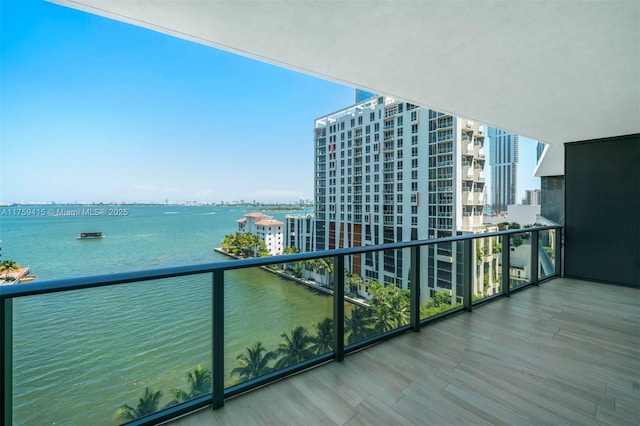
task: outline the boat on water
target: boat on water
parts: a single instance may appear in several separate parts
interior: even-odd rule
[[[104,238],[104,236],[103,232],[84,232],[79,234],[76,238],[81,240],[88,239],[100,239]]]

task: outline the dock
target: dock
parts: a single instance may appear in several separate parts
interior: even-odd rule
[[[13,284],[17,284],[21,282],[26,282],[35,280],[35,276],[29,275],[30,269],[29,267],[23,267],[15,270],[0,273],[0,283],[4,285]],[[5,278],[11,278],[11,281],[5,281]]]

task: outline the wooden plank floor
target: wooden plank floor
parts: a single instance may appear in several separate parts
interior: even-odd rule
[[[172,422],[172,426],[225,425],[380,425],[405,424],[464,425],[503,424],[515,425],[564,424],[639,425],[640,418],[640,290],[566,279],[556,279],[551,281],[479,307],[474,310],[424,327],[419,333],[409,333],[346,357],[343,363],[333,362],[230,400],[219,410],[205,409]]]

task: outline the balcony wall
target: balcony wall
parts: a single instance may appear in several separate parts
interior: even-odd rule
[[[628,136],[565,144],[565,211],[566,217],[565,276],[640,287],[640,134]]]

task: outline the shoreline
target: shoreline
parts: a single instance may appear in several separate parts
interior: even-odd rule
[[[8,271],[0,275],[0,283],[3,285],[11,285],[18,284],[21,282],[28,282],[33,281],[36,277],[32,275],[29,275],[30,271],[30,267],[20,267],[20,268],[13,270],[10,272]],[[8,278],[11,277],[12,279],[10,282],[5,279]]]
[[[279,276],[283,278],[297,283],[331,296],[333,296],[333,290],[323,286],[314,281],[296,277],[281,270],[274,270],[264,266],[260,266],[260,268],[266,271]],[[369,304],[362,300],[345,295],[345,300],[355,305],[366,308],[370,308]],[[226,251],[221,247],[219,248],[214,248],[214,251],[234,259],[242,259],[242,258]]]

